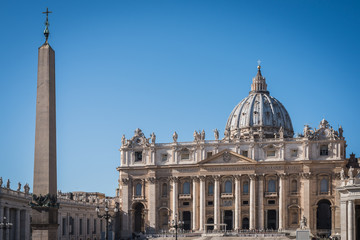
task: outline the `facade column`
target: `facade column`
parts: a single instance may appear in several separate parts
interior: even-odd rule
[[[301,187],[301,202],[302,216],[305,216],[306,219],[311,219],[310,208],[311,210],[310,201],[310,181],[311,173],[301,173],[301,182],[302,180]],[[311,230],[313,227],[312,225],[314,221],[308,221],[308,226]],[[315,222],[316,224],[316,220],[315,218]],[[316,218],[316,213],[315,216]]]
[[[10,220],[10,210],[9,208],[5,208],[5,211],[4,216],[6,217],[6,221],[9,222]],[[5,229],[4,232],[5,230],[5,239],[3,240],[9,240],[10,238],[9,233],[9,229]]]
[[[21,231],[20,226],[20,209],[16,209],[16,215],[15,220],[16,222],[14,223],[15,231],[15,238],[16,240],[20,240],[20,229]]]
[[[240,180],[241,176],[240,175],[236,175],[234,176],[235,178],[235,218],[234,223],[235,221],[234,228],[236,232],[239,228],[239,224],[240,206]]]
[[[3,221],[4,213],[4,209],[1,205],[0,208],[0,221],[2,222]],[[3,230],[4,229],[0,228],[0,239],[4,238],[3,237]]]
[[[130,207],[131,201],[131,182],[129,178],[121,178],[122,184],[122,209],[123,213],[122,218],[122,228],[121,235],[124,237],[131,236],[132,231],[131,216],[131,205]],[[73,230],[72,230],[75,234],[76,224],[75,222],[74,222]],[[74,221],[75,221],[75,217],[74,216]]]
[[[205,214],[205,183],[206,177],[204,176],[200,176],[200,206],[199,223],[200,223],[199,230],[202,231],[206,229],[204,227],[206,215]]]
[[[341,201],[340,206],[341,219],[340,217],[341,224],[340,222],[341,230],[341,239],[347,239],[347,202],[345,201]]]
[[[219,206],[219,197],[220,187],[219,185],[220,177],[219,175],[215,175],[214,178],[214,221],[215,227],[214,225],[214,230],[218,230],[219,218],[220,207]]]
[[[250,218],[249,229],[252,230],[256,228],[256,218],[255,213],[256,215],[255,207],[256,209],[255,202],[256,198],[255,197],[255,188],[256,182],[255,184],[256,179],[256,175],[254,174],[250,175],[249,174],[250,182],[250,207],[249,205]]]
[[[354,218],[354,210],[355,212],[354,205],[354,200],[349,200],[348,203],[347,207],[348,213],[348,219],[347,228],[348,236],[348,240],[353,240],[355,236],[354,235],[354,227],[355,223]]]
[[[284,194],[285,186],[285,182],[286,174],[284,173],[280,174],[279,175],[279,228],[278,226],[279,231],[282,231],[284,228],[284,211],[285,213],[284,204],[285,198]]]
[[[264,175],[262,175],[258,177],[258,201],[258,228],[260,229],[264,229]]]
[[[172,219],[173,220],[175,221],[175,215],[177,214],[178,210],[178,178],[176,177],[171,177],[172,187]]]
[[[155,177],[150,177],[147,179],[149,190],[149,197],[148,195],[149,201],[149,224],[150,230],[155,232],[156,228],[156,219],[157,211],[156,207],[157,203],[156,200],[158,195],[156,189],[157,191],[156,184],[157,186],[157,181]]]
[[[193,195],[192,214],[192,230],[194,230],[194,231],[198,229],[197,222],[197,216],[198,214],[197,209],[198,203],[197,205],[198,193],[198,185],[199,179],[198,177],[194,177],[192,178],[193,184]]]

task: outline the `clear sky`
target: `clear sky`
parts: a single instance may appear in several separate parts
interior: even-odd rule
[[[335,129],[342,124],[347,142],[347,155],[352,152],[360,156],[359,89],[360,20],[359,16],[360,6],[358,1],[307,0],[302,1],[260,0],[256,1],[146,0],[111,1],[2,1],[0,9],[0,111],[0,175],[6,180],[11,178],[12,188],[16,188],[17,182],[29,183],[32,188],[33,172],[37,67],[37,50],[44,42],[43,32],[45,17],[42,13],[48,7],[50,11],[50,43],[56,53],[56,72],[58,189],[65,191],[98,191],[114,196],[118,178],[116,168],[121,163],[119,150],[122,133],[129,139],[136,128],[141,128],[148,138],[153,131],[157,136],[157,142],[170,142],[174,131],[178,131],[179,141],[192,141],[194,130],[205,129],[207,139],[213,139],[212,130],[216,128],[223,134],[227,118],[235,105],[248,95],[252,78],[256,75],[257,59],[262,60],[262,73],[266,77],[269,93],[283,103],[291,117],[295,132],[301,132],[305,123],[317,128],[322,118],[326,118]]]

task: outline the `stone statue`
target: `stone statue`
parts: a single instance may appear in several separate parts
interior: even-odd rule
[[[301,229],[305,229],[307,225],[307,220],[305,216],[303,215],[300,222],[300,227]]]
[[[201,140],[205,140],[205,133],[204,128],[201,133]]]
[[[194,141],[198,141],[198,134],[196,130],[195,129],[193,134],[194,138]]]
[[[173,134],[173,141],[176,142],[177,142],[178,136],[177,132],[175,131]]]
[[[219,133],[217,129],[216,130],[215,128],[214,133],[215,140],[218,140],[219,138]]]
[[[345,179],[345,175],[343,167],[340,172],[340,179],[343,180]]]
[[[310,129],[309,125],[305,125],[303,131],[304,137],[309,137],[310,133]]]
[[[20,191],[21,189],[21,183],[19,181],[17,191]]]
[[[229,129],[225,129],[224,133],[224,137],[225,139],[229,139],[230,135],[230,133]]]
[[[6,188],[10,189],[10,180],[8,179],[7,181]]]
[[[338,130],[339,134],[339,137],[342,138],[343,136],[343,129],[341,125]]]
[[[24,191],[27,195],[29,192],[30,188],[28,184],[26,183],[24,187]]]
[[[2,177],[0,177],[0,189],[2,187],[3,181]]]
[[[284,138],[284,130],[282,126],[281,126],[279,130],[279,135],[281,139]]]
[[[125,146],[126,140],[124,133],[121,139],[122,146]]]
[[[151,140],[153,144],[155,144],[156,138],[156,136],[154,132],[151,134]]]
[[[353,171],[354,169],[351,165],[348,171],[348,176],[351,180],[353,177]]]

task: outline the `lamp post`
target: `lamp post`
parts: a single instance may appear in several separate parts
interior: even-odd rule
[[[4,215],[3,220],[4,221],[0,222],[0,230],[5,229],[6,232],[6,229],[11,229],[13,225],[12,223],[8,222],[6,217]]]
[[[111,218],[114,218],[119,210],[118,207],[118,203],[114,203],[116,204],[114,210],[114,215],[109,214],[108,201],[106,198],[105,203],[105,213],[101,215],[99,206],[96,207],[96,210],[98,218],[104,218],[106,222],[105,239],[108,240],[108,225],[111,220]]]
[[[175,239],[177,240],[177,231],[179,227],[180,229],[180,226],[184,224],[184,221],[180,221],[180,219],[178,222],[178,218],[176,213],[175,215],[175,219],[174,219],[170,221],[169,220],[169,225],[173,228],[175,228]]]

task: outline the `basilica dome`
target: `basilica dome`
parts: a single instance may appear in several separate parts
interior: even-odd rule
[[[270,95],[267,89],[266,79],[261,74],[260,66],[259,65],[257,74],[253,79],[253,81],[249,95],[245,98],[234,108],[229,117],[226,125],[225,132],[231,138],[261,138],[292,137],[294,132],[293,131],[292,123],[289,115],[287,111],[280,101]]]

